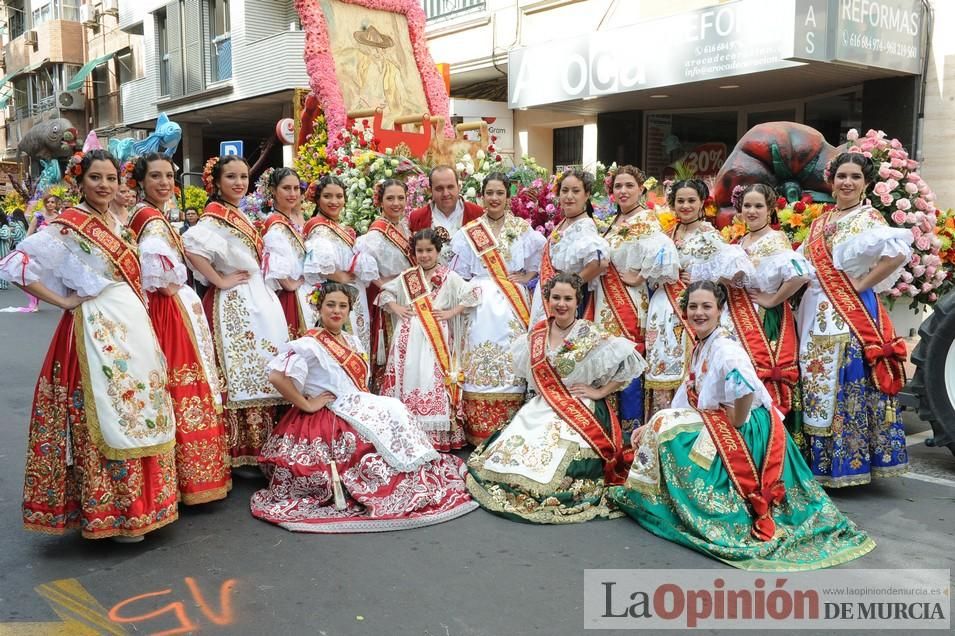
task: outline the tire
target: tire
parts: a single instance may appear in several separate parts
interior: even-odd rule
[[[949,293],[935,304],[932,315],[923,322],[919,329],[920,340],[911,355],[911,360],[917,371],[909,384],[908,389],[918,401],[917,411],[920,418],[930,423],[934,433],[934,446],[947,448],[955,455],[955,293]]]

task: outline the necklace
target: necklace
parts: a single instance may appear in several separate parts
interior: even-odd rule
[[[105,218],[106,216],[106,212],[100,210],[84,199],[82,202],[90,211],[95,213]]]
[[[553,328],[563,335],[570,331],[573,327],[577,320],[575,317],[566,327],[560,326],[555,319],[553,323]]]
[[[155,209],[161,212],[162,212],[164,206],[160,206],[160,205],[155,203],[151,200],[148,198],[144,198],[144,202]]]

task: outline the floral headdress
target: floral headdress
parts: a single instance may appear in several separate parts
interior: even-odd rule
[[[126,186],[132,190],[136,190],[139,185],[137,181],[133,176],[135,168],[135,160],[131,159],[125,162],[121,167],[120,172],[120,178],[123,179]]]
[[[84,151],[77,151],[69,158],[63,178],[69,185],[73,189],[78,188],[78,179],[82,172],[82,168],[81,163],[85,155]]]
[[[259,193],[265,200],[271,200],[274,195],[273,189],[270,184],[271,178],[275,170],[275,167],[270,167],[264,171],[256,181],[255,191]]]
[[[215,194],[215,185],[213,177],[213,170],[220,160],[220,156],[213,156],[207,160],[204,166],[202,174],[202,179],[205,191],[211,196]]]
[[[732,205],[736,210],[740,210],[742,204],[743,194],[747,186],[742,185],[738,185],[733,188],[730,199]]]
[[[384,186],[385,179],[380,179],[374,184],[373,189],[373,194],[372,201],[374,208],[379,209],[381,208],[384,191]]]

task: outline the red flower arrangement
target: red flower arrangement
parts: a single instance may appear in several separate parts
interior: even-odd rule
[[[212,174],[215,165],[220,161],[220,157],[214,156],[207,160],[204,166],[202,174],[202,180],[205,190],[211,197],[215,192],[215,185]]]

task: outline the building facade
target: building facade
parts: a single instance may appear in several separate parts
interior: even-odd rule
[[[919,159],[941,202],[955,200],[955,182],[948,177],[955,165],[949,129],[955,118],[955,102],[945,94],[952,91],[951,39],[944,36],[955,24],[955,3],[934,0],[535,0],[487,0],[483,2],[445,2],[442,6],[455,9],[428,21],[429,46],[436,62],[450,64],[452,97],[490,99],[511,111],[516,157],[527,153],[552,170],[565,165],[592,165],[595,161],[636,163],[655,176],[665,176],[679,160],[703,175],[714,173],[742,135],[757,123],[782,120],[804,123],[820,130],[829,142],[838,146],[849,128],[879,128],[902,140]]]

